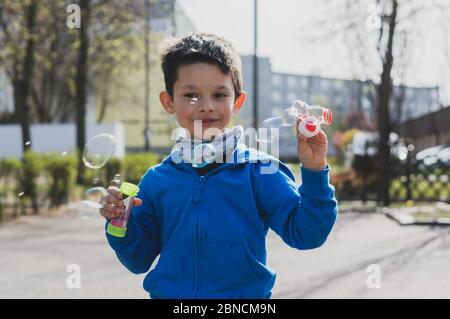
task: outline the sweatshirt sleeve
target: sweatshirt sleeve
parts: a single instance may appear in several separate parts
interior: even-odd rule
[[[329,183],[329,166],[320,171],[313,171],[300,166],[301,170],[302,183],[298,190],[292,172],[282,163],[278,161],[279,167],[274,174],[264,174],[260,173],[257,190],[257,195],[259,207],[268,224],[289,246],[303,250],[317,248],[324,244],[336,220],[338,210],[337,201],[334,195],[335,191],[333,186]]]
[[[148,272],[153,262],[160,252],[160,244],[159,227],[150,197],[146,193],[145,186],[142,180],[139,186],[140,190],[136,197],[142,199],[142,205],[133,207],[128,221],[126,235],[122,238],[113,236],[105,232],[108,241],[120,261],[127,269],[136,274]],[[106,229],[108,223],[107,221],[105,228]]]

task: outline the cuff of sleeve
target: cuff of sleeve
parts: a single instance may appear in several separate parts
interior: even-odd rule
[[[299,189],[304,193],[314,195],[321,193],[328,193],[330,190],[329,177],[330,167],[328,164],[325,168],[319,171],[316,171],[305,168],[300,164],[301,176],[302,183]]]

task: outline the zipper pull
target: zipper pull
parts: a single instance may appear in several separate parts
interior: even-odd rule
[[[201,190],[202,185],[204,180],[204,176],[200,176],[199,182],[198,183],[195,188],[194,193],[194,203],[198,203],[200,202]]]

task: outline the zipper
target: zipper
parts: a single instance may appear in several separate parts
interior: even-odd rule
[[[198,293],[199,289],[200,279],[200,244],[201,246],[200,240],[199,221],[202,210],[202,206],[200,204],[199,208],[199,212],[197,216],[196,225],[196,240],[197,262],[197,269],[195,285],[194,292],[194,298],[197,298]],[[200,176],[200,178],[198,184],[197,184],[194,196],[194,202],[199,203],[200,201],[200,197],[203,184],[205,180],[205,176]]]
[[[207,173],[203,176],[199,175],[197,171],[188,163],[184,163],[187,169],[192,172],[195,176],[199,178],[196,186],[194,192],[194,203],[198,205],[200,211],[197,216],[196,225],[196,247],[197,269],[194,284],[194,298],[196,299],[198,295],[200,283],[200,248],[201,244],[200,239],[199,222],[201,211],[202,213],[201,195],[204,184],[209,177],[222,171],[228,169],[230,169],[234,166],[231,164],[226,165],[226,163],[222,166],[212,170]]]

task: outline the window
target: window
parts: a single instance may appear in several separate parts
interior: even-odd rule
[[[277,86],[281,86],[283,81],[282,82],[282,77],[279,75],[273,75],[272,78],[272,85]]]
[[[342,80],[338,80],[334,82],[334,85],[335,89],[339,90],[343,88],[343,82]]]
[[[329,89],[329,84],[328,80],[325,80],[321,79],[320,82],[320,87],[325,90]]]
[[[282,115],[282,110],[280,108],[276,107],[275,107],[271,109],[271,116],[273,117]]]
[[[301,84],[303,88],[308,88],[309,84],[308,78],[304,77],[305,78],[301,78]]]
[[[293,101],[298,99],[298,98],[297,94],[293,92],[289,92],[286,97],[289,102],[293,102]]]
[[[414,89],[410,88],[405,88],[406,92],[406,98],[408,99],[412,99],[414,94]]]
[[[282,101],[282,95],[280,91],[272,91],[272,101],[277,103],[281,103]]]
[[[287,81],[288,87],[293,88],[297,86],[297,79],[293,76],[289,76],[287,79]]]
[[[439,97],[438,90],[434,89],[432,89],[430,93],[430,97],[432,102],[434,102],[438,101]]]

